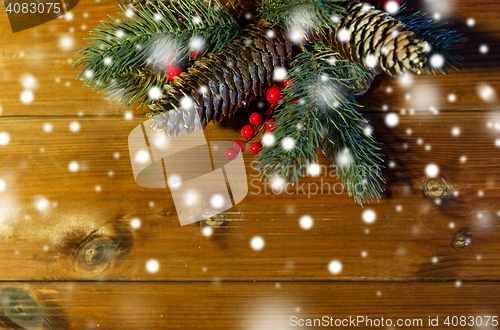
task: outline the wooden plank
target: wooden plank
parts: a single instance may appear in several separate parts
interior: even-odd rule
[[[386,128],[383,114],[370,114],[377,139],[384,143],[387,165],[384,174],[388,181],[387,191],[380,202],[361,208],[345,192],[337,195],[333,191],[341,192],[336,180],[324,172],[318,177],[305,179],[285,193],[275,194],[267,184],[257,183],[252,165],[253,156],[245,153],[244,157],[249,177],[249,193],[245,200],[222,215],[226,223],[215,228],[212,236],[204,237],[200,223],[180,227],[169,189],[143,189],[134,182],[127,147],[128,134],[142,119],[125,120],[121,118],[78,118],[80,132],[71,132],[69,126],[76,118],[50,118],[53,130],[49,133],[42,131],[47,118],[1,118],[0,125],[10,136],[10,143],[1,147],[0,176],[6,186],[0,196],[1,214],[0,280],[66,280],[79,279],[134,280],[208,280],[216,278],[231,280],[382,280],[434,279],[492,280],[500,277],[500,255],[498,219],[500,208],[498,155],[500,148],[494,146],[499,134],[495,128],[487,128],[487,122],[496,123],[493,113],[472,113],[460,118],[453,111],[439,114],[420,114],[401,116],[398,128]],[[248,118],[241,116],[230,123],[235,126],[211,125],[205,130],[207,139],[233,141],[239,138],[238,128],[243,126]],[[449,182],[437,190],[432,185],[427,198],[422,191],[428,163],[438,164],[441,178]],[[104,250],[112,246],[113,257],[96,264],[93,255],[99,247]],[[305,214],[315,219],[313,228],[305,232],[297,222]],[[345,266],[339,275],[328,272],[328,264],[336,258]],[[250,241],[256,236],[264,237],[265,247],[260,251],[251,250]],[[147,273],[145,265],[149,259],[159,260],[160,270],[153,274]],[[367,208],[376,212],[375,224],[363,223],[362,216]],[[137,217],[143,222],[139,230],[130,227],[130,221]],[[79,170],[71,173],[69,165],[73,160],[79,164]],[[453,127],[460,127],[460,136],[450,134]],[[322,185],[329,184],[321,193],[314,192]],[[412,128],[412,135],[406,135],[406,128]],[[459,162],[462,155],[467,157],[466,163]],[[436,194],[450,196],[436,199]]]
[[[0,29],[3,33],[0,42],[0,71],[3,79],[0,80],[0,103],[4,116],[30,116],[34,115],[53,116],[77,115],[81,113],[88,115],[123,115],[127,110],[137,115],[145,113],[147,109],[134,107],[126,108],[115,101],[102,100],[100,95],[92,92],[90,88],[82,86],[80,81],[75,81],[78,71],[72,71],[71,66],[75,53],[87,43],[88,32],[99,25],[99,21],[107,18],[107,14],[117,17],[118,7],[115,1],[82,1],[71,11],[73,18],[69,21],[66,16],[32,29],[12,34],[6,15],[0,18]],[[454,1],[455,23],[452,27],[462,31],[469,40],[466,47],[459,52],[464,58],[464,67],[460,72],[447,75],[428,76],[415,77],[412,85],[404,87],[400,86],[397,80],[386,77],[377,81],[368,97],[361,101],[371,109],[379,109],[384,104],[398,111],[402,108],[420,110],[428,110],[430,103],[438,109],[449,107],[447,99],[448,94],[453,93],[458,96],[457,101],[451,109],[458,111],[462,111],[491,109],[493,105],[485,105],[478,96],[477,89],[479,84],[486,83],[496,90],[500,90],[499,72],[497,61],[499,50],[494,41],[500,37],[500,26],[493,14],[500,11],[499,2],[483,2],[475,4],[472,9],[469,1]],[[22,84],[23,77],[29,74],[37,80],[33,103],[26,104],[22,103],[20,97],[25,88]],[[479,54],[479,46],[487,43],[490,47],[489,54]],[[473,16],[476,20],[476,26],[472,28],[465,25],[466,18]],[[434,91],[434,100],[422,101],[422,93],[429,99],[428,91]],[[413,100],[420,101],[415,104],[406,101],[405,97],[408,93],[413,95]],[[387,87],[393,88],[393,93],[389,95],[385,93]],[[61,47],[61,40],[67,40],[66,47]],[[392,101],[388,105],[388,97]]]
[[[54,329],[283,329],[293,329],[309,319],[324,319],[335,324],[336,319],[359,319],[358,328],[376,328],[376,324],[384,319],[384,329],[390,323],[409,322],[409,328],[429,329],[446,328],[445,321],[449,315],[449,321],[460,322],[460,317],[465,316],[467,322],[483,320],[481,329],[494,329],[491,317],[486,327],[487,316],[494,316],[498,321],[500,286],[496,283],[463,282],[458,288],[454,282],[432,283],[275,283],[112,283],[107,282],[97,283],[68,282],[64,283],[2,283],[2,297],[11,297],[12,307],[4,307],[0,325],[2,329],[12,329],[10,319],[25,325],[35,325],[37,318],[35,312],[40,312],[45,320],[49,318]],[[23,308],[25,315],[35,314],[33,318],[23,322],[19,320],[19,312],[16,308]],[[438,323],[439,327],[429,326],[429,318]],[[468,330],[477,328],[467,325]],[[18,301],[23,297],[24,303]]]

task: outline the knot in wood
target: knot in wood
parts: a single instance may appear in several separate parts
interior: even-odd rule
[[[424,183],[423,190],[423,194],[428,197],[435,198],[447,198],[451,196],[454,186],[448,183],[442,178],[440,180],[432,179],[428,180]]]
[[[205,224],[211,227],[216,227],[221,226],[226,222],[223,214],[216,214],[213,212],[206,212],[202,213],[202,215],[205,220]]]
[[[473,240],[469,237],[471,236],[467,234],[463,231],[459,231],[461,232],[456,233],[453,238],[452,241],[452,246],[454,246],[456,248],[463,248],[469,245],[472,241]]]
[[[42,329],[45,323],[46,313],[42,307],[38,303],[29,293],[20,288],[14,287],[9,287],[2,290],[0,297],[2,310],[5,317],[12,322],[21,327],[28,330]]]

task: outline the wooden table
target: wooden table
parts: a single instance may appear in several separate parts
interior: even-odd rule
[[[304,190],[291,189],[291,194],[264,193],[265,184],[252,182],[247,198],[212,223],[202,222],[180,227],[169,189],[142,189],[133,179],[127,142],[129,132],[145,120],[145,109],[126,108],[114,101],[104,100],[76,80],[77,72],[70,69],[76,52],[88,42],[82,39],[109,14],[117,18],[118,4],[103,0],[82,0],[67,16],[13,35],[6,14],[0,15],[0,133],[0,151],[0,290],[19,300],[12,306],[3,300],[0,324],[2,329],[38,329],[39,323],[58,329],[294,329],[292,320],[331,317],[335,319],[355,318],[423,320],[422,326],[412,323],[415,328],[430,328],[429,319],[439,318],[439,328],[448,328],[444,323],[447,316],[473,316],[475,321],[482,318],[484,329],[493,329],[491,320],[485,328],[486,316],[499,316],[500,272],[500,113],[497,99],[485,100],[479,91],[489,88],[499,91],[500,1],[451,0],[450,20],[469,40],[460,54],[465,58],[462,70],[445,75],[413,77],[411,84],[387,77],[378,77],[370,92],[360,99],[365,116],[371,120],[376,138],[384,144],[386,189],[380,202],[360,207],[346,193],[312,194],[315,184],[339,182],[326,174],[302,180]],[[235,119],[206,128],[207,140],[236,140],[251,111],[243,109]],[[440,174],[430,182],[425,171],[428,164],[437,164]],[[302,229],[298,219],[307,214],[315,221],[311,230]],[[390,128],[384,123],[388,113],[398,113],[399,125]],[[262,250],[251,249],[250,241],[258,235],[266,243]],[[376,213],[376,221],[368,225],[362,218],[367,209]],[[24,90],[32,90],[35,99],[27,104],[20,99]],[[254,175],[251,154],[244,154],[248,175]],[[343,269],[337,275],[329,271],[330,262],[339,261]],[[160,270],[151,274],[145,266],[151,260],[157,260]],[[213,235],[205,236],[202,228],[212,225]],[[103,249],[112,251],[112,258],[102,258]],[[138,229],[129,223],[136,218],[142,222]],[[470,16],[476,20],[472,28],[465,23]],[[483,44],[490,48],[485,55],[478,50]],[[377,326],[360,322],[366,329]]]

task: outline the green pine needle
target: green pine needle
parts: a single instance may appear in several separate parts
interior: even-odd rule
[[[147,93],[150,88],[154,86],[161,88],[167,81],[165,74],[166,69],[158,63],[171,54],[175,52],[175,63],[191,59],[189,49],[194,40],[198,40],[205,54],[222,48],[235,38],[242,28],[225,9],[198,1],[178,0],[167,5],[161,2],[142,4],[134,8],[120,6],[123,12],[119,21],[110,16],[112,21],[102,21],[102,26],[92,31],[91,43],[77,53],[80,58],[74,63],[73,68],[82,66],[82,73],[77,77],[84,81],[84,85],[94,87],[96,91],[105,93],[108,98],[120,97],[120,101],[129,105],[142,98],[141,105],[152,102]],[[134,15],[127,17],[127,10],[133,10]],[[148,71],[139,76],[137,70]],[[182,23],[177,20],[182,18]]]
[[[271,146],[265,147],[257,156],[257,169],[262,171],[261,180],[271,179],[278,176],[293,184],[297,182],[298,178],[307,174],[307,169],[311,162],[317,161],[318,148],[329,158],[330,164],[338,166],[338,176],[349,192],[359,204],[379,199],[385,182],[381,174],[382,160],[377,143],[370,135],[365,133],[368,126],[367,121],[354,109],[357,105],[353,95],[349,92],[359,87],[363,79],[369,79],[370,73],[359,68],[352,69],[355,65],[342,58],[339,54],[325,48],[319,44],[315,44],[312,51],[307,51],[296,56],[292,62],[288,77],[294,85],[284,89],[285,95],[276,109],[276,129],[273,133],[277,141]],[[281,144],[286,137],[295,141],[294,149],[286,150]],[[348,160],[345,165],[342,164],[344,160]],[[293,102],[296,98],[300,98],[297,102]]]
[[[297,28],[307,29],[312,28],[318,30],[323,27],[330,26],[336,22],[336,18],[341,19],[346,9],[342,6],[349,1],[344,0],[262,0],[258,9],[259,15],[266,21],[276,24],[280,23]]]

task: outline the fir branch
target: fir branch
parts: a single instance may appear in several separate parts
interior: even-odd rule
[[[318,30],[324,27],[330,26],[342,18],[345,11],[344,5],[349,2],[345,0],[262,0],[258,9],[259,15],[263,19],[274,24],[282,24],[297,28],[302,28],[305,32],[312,28]]]
[[[257,156],[258,164],[256,168],[262,170],[261,180],[279,176],[293,184],[302,176],[307,175],[307,169],[311,162],[316,161],[319,147],[325,153],[332,165],[337,164],[347,156],[349,161],[339,167],[338,176],[347,188],[349,195],[353,195],[356,202],[360,204],[379,198],[384,180],[381,174],[382,160],[377,143],[370,135],[366,134],[367,122],[355,109],[357,105],[350,91],[358,87],[362,79],[354,74],[368,75],[361,70],[353,70],[353,64],[343,58],[338,54],[316,43],[312,51],[307,51],[296,56],[292,62],[288,77],[294,85],[284,89],[285,95],[276,109],[275,135],[276,141],[274,145],[265,147]],[[292,150],[285,150],[281,142],[286,138],[292,138],[296,144]],[[299,97],[298,103],[292,101]],[[336,60],[332,66],[332,58]]]
[[[417,38],[428,42],[431,47],[431,51],[426,54],[427,62],[425,69],[428,74],[435,74],[435,69],[444,74],[451,69],[457,70],[464,58],[452,51],[462,47],[463,43],[467,41],[461,34],[453,30],[443,29],[442,27],[448,24],[448,22],[440,22],[428,17],[426,13],[418,12],[410,13],[408,9],[404,8],[395,16],[404,23],[409,30],[415,33]],[[435,54],[441,54],[444,58],[446,64],[441,67],[435,68],[430,65],[430,58]]]
[[[154,4],[150,2],[145,5],[140,4],[136,7],[121,7],[123,12],[119,21],[108,21],[102,22],[102,26],[92,31],[91,43],[77,53],[80,57],[74,64],[73,69],[82,65],[82,73],[77,77],[84,81],[84,85],[95,87],[97,91],[106,92],[110,95],[118,95],[119,86],[128,86],[122,89],[121,100],[129,105],[137,99],[136,94],[144,95],[141,105],[151,101],[147,95],[149,88],[153,87],[152,83],[165,83],[167,79],[151,79],[149,84],[134,85],[134,79],[133,67],[141,67],[155,70],[157,74],[165,74],[165,68],[157,64],[170,54],[175,53],[174,62],[180,62],[190,58],[188,48],[196,49],[192,43],[197,43],[202,48],[204,53],[212,52],[225,46],[239,34],[241,27],[227,11],[226,9],[196,1],[178,0],[167,5],[161,2]],[[127,10],[133,10],[134,15],[130,17],[126,16]]]

